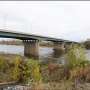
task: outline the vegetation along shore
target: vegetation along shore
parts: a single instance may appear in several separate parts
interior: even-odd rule
[[[85,48],[77,45],[72,45],[74,46],[70,47],[68,51],[65,55],[66,63],[64,64],[55,63],[51,62],[43,64],[38,61],[40,60],[36,60],[28,58],[18,55],[12,55],[6,54],[8,55],[2,54],[0,54],[0,83],[2,84],[11,82],[15,82],[15,83],[24,87],[28,87],[29,89],[30,90],[90,90],[90,61],[88,60],[87,59],[85,55]],[[29,90],[27,89],[25,88],[25,90]]]

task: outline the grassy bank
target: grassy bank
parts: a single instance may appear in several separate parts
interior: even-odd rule
[[[64,65],[63,65],[56,63],[50,62],[46,64],[42,63],[44,64],[41,63],[37,60],[35,60],[27,58],[17,55],[7,55],[1,54],[0,57],[0,83],[6,83],[14,81],[22,85],[26,85],[30,86],[31,90],[82,90],[81,87],[86,89],[82,89],[84,90],[90,90],[90,88],[88,89],[84,86],[90,83],[90,63],[87,59],[85,55],[85,49],[82,47],[75,45],[68,50],[68,51],[65,56],[66,60],[66,64]]]

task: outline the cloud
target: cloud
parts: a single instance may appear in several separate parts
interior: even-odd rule
[[[64,1],[65,2],[53,1],[48,2],[46,1],[44,2],[38,1],[39,2],[35,1],[36,2],[30,1],[23,1],[25,2],[15,1],[11,2],[5,1],[7,2],[0,2],[0,19],[1,17],[0,24],[1,29],[4,25],[5,15],[7,24],[6,22],[7,29],[18,31],[19,31],[36,34],[45,36],[49,36],[57,38],[61,38],[66,39],[78,41],[83,40],[87,40],[85,39],[90,38],[90,11],[89,13],[90,7],[90,2],[86,1],[74,1],[76,2],[68,1],[70,2]]]

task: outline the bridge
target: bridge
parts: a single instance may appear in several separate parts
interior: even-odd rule
[[[78,43],[76,42],[67,40],[55,38],[42,36],[37,35],[33,34],[31,34],[27,33],[29,34],[25,33],[13,31],[10,31],[2,29],[0,29],[0,37],[3,38],[13,38],[22,40],[24,44],[24,54],[25,56],[29,56],[34,57],[32,56],[37,57],[38,57],[39,52],[38,54],[39,49],[38,51],[39,43],[39,41],[50,41],[54,43],[54,50],[58,50],[59,48],[56,47],[65,47],[65,45],[68,45],[74,43]]]

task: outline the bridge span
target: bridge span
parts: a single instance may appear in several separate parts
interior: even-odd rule
[[[76,42],[67,40],[55,38],[42,36],[37,35],[33,34],[19,32],[6,30],[2,29],[0,29],[0,37],[3,38],[13,38],[22,40],[24,44],[24,54],[25,56],[38,57],[39,55],[38,56],[39,52],[38,54],[39,49],[38,51],[39,45],[39,41],[50,41],[54,43],[54,49],[55,51],[59,50],[60,46],[61,48],[65,48],[66,45],[69,45],[73,43],[78,43]]]

